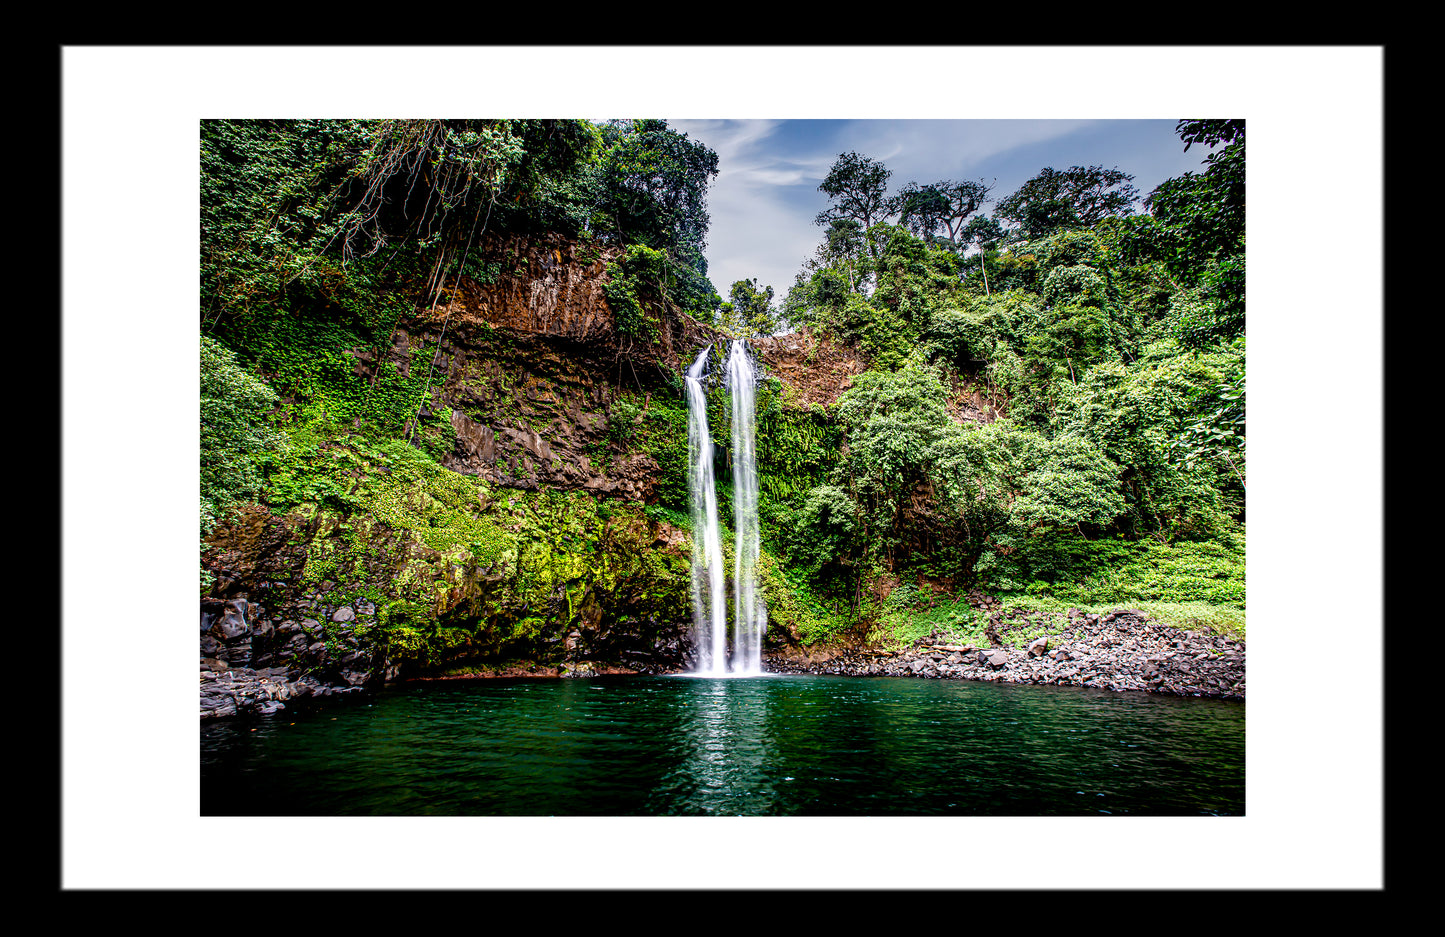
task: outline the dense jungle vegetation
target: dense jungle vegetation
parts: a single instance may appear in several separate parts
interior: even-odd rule
[[[649,505],[556,490],[572,508],[546,508],[545,492],[511,492],[439,466],[457,438],[437,399],[436,347],[413,349],[413,367],[359,379],[351,356],[389,347],[396,326],[503,272],[479,247],[501,233],[559,234],[608,251],[606,294],[626,349],[645,354],[669,308],[722,334],[758,338],[793,329],[858,350],[870,365],[831,406],[806,406],[775,376],[758,389],[758,442],[765,586],[774,626],[808,642],[849,633],[898,642],[935,632],[966,637],[983,626],[964,598],[975,587],[1031,608],[1135,606],[1181,623],[1243,632],[1245,484],[1244,121],[1180,120],[1180,144],[1205,150],[1200,171],[1168,181],[1141,198],[1125,171],[1100,167],[1047,168],[1003,199],[982,182],[910,181],[890,192],[890,170],[861,153],[842,154],[819,188],[829,197],[817,249],[781,300],[754,279],[735,282],[725,302],[706,280],[707,186],[718,170],[716,154],[658,121],[473,120],[379,121],[205,121],[201,128],[201,540],[241,505],[333,515],[347,532],[361,522],[417,532],[452,565],[511,563],[517,633],[545,628],[525,582],[569,581],[562,568],[597,568],[609,517],[664,520],[686,529],[686,410],[677,373],[616,393],[591,464],[611,465],[631,451],[649,454],[661,476]],[[436,613],[421,583],[442,573],[413,570],[410,583],[356,585],[403,626]],[[657,583],[645,598],[677,615],[683,573],[629,550]],[[719,453],[729,451],[722,390],[709,407]],[[336,556],[312,547],[304,577],[334,575]],[[728,517],[727,466],[720,466],[720,510]],[[466,606],[472,617],[499,614],[503,604]]]
[[[843,154],[820,187],[832,204],[816,218],[824,237],[780,306],[786,323],[828,333],[867,351],[873,366],[843,394],[833,415],[845,439],[824,480],[790,503],[771,504],[774,539],[819,595],[851,595],[856,610],[869,583],[890,577],[900,583],[874,606],[884,633],[903,638],[935,626],[954,631],[968,613],[954,598],[961,587],[976,585],[1036,607],[1131,603],[1184,623],[1243,630],[1245,485],[1244,121],[1185,120],[1176,127],[1184,146],[1210,149],[1200,172],[1167,181],[1140,201],[1127,173],[1098,166],[1045,169],[984,214],[992,196],[984,182],[909,182],[889,196],[887,167],[858,153]],[[957,419],[958,403],[975,392],[1001,417],[985,423]]]

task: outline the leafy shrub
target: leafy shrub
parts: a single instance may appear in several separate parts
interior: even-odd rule
[[[631,244],[617,261],[606,264],[608,279],[603,288],[616,319],[617,329],[621,334],[649,343],[656,341],[659,335],[656,308],[663,294],[662,284],[667,268],[667,256],[662,252],[640,244]]]
[[[264,416],[278,403],[279,397],[266,383],[248,373],[237,364],[234,353],[212,338],[202,335],[200,339],[200,484],[202,536],[209,530],[209,522],[232,504],[258,493],[264,480],[261,466],[265,452],[285,449],[285,438],[264,422]]]

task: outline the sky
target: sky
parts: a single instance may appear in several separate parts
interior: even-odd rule
[[[708,192],[710,224],[706,254],[710,279],[724,300],[735,280],[756,278],[761,286],[774,286],[775,302],[780,302],[804,263],[819,245],[823,231],[813,221],[831,202],[818,187],[840,154],[852,151],[884,164],[891,172],[888,192],[892,195],[909,182],[984,181],[994,202],[1008,196],[1046,167],[1101,166],[1130,174],[1142,200],[1159,183],[1189,171],[1200,172],[1210,149],[1195,145],[1187,153],[1175,130],[1177,119],[1110,120],[787,119],[668,120],[668,125],[716,151],[720,169]]]
[[[1378,47],[560,47],[90,46],[61,49],[61,153],[61,725],[62,888],[929,888],[1376,888],[1381,881],[1383,616],[1382,557],[1383,49]],[[894,168],[896,183],[998,175],[1001,194],[1051,163],[1118,163],[1142,190],[1191,166],[1171,128],[1179,116],[1244,117],[1249,121],[1249,708],[1247,817],[1200,818],[785,818],[248,818],[248,843],[378,843],[406,861],[237,863],[219,879],[196,846],[237,842],[234,818],[198,816],[195,686],[197,429],[197,128],[200,118],[313,117],[670,117],[719,122],[696,132],[720,153],[722,174],[712,207],[716,277],[757,276],[783,290],[813,246],[817,180],[838,152],[853,148]],[[95,673],[135,675],[124,725],[95,709]],[[1320,374],[1338,362],[1344,336],[1350,346],[1350,390],[1320,402]],[[941,118],[984,120],[988,133],[938,134]],[[595,860],[562,868],[558,843],[585,843]],[[1160,129],[1137,138],[1096,122],[1147,119]],[[1163,862],[1092,862],[1090,855],[1139,856],[1142,846],[1169,857]],[[1341,263],[1340,226],[1348,225],[1349,262]],[[705,841],[708,862],[681,861]],[[1054,861],[1039,862],[1040,844],[1055,844]],[[1337,193],[1349,178],[1349,216]]]

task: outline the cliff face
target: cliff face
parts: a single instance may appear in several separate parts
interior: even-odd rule
[[[379,366],[389,361],[403,377],[411,373],[413,348],[442,346],[431,366],[442,377],[442,388],[421,412],[422,420],[442,413],[456,436],[455,446],[440,459],[448,468],[506,486],[527,489],[556,488],[651,501],[658,465],[642,453],[619,453],[618,459],[602,459],[611,405],[621,394],[642,396],[644,407],[703,345],[719,338],[713,331],[661,303],[656,341],[644,342],[621,335],[604,292],[608,252],[582,248],[560,236],[525,238],[513,235],[492,242],[482,256],[503,271],[487,285],[464,279],[453,298],[397,325],[390,351],[379,358],[368,350],[356,353],[356,372],[374,380]]]
[[[396,322],[389,345],[348,349],[354,376],[371,385],[427,367],[430,391],[400,440],[378,442],[340,435],[321,440],[307,465],[308,495],[288,509],[259,503],[235,512],[216,527],[202,561],[218,578],[201,607],[203,684],[215,690],[225,672],[233,675],[202,715],[263,708],[290,698],[377,684],[389,678],[471,672],[585,673],[605,668],[649,672],[683,669],[689,654],[689,542],[664,511],[654,511],[658,486],[677,473],[680,394],[674,385],[684,365],[716,334],[663,303],[653,305],[657,333],[651,342],[620,334],[605,293],[607,254],[554,237],[532,239],[510,236],[488,244],[482,257],[497,274],[486,286],[464,279],[452,293]],[[425,459],[412,447],[424,445],[436,460]]]

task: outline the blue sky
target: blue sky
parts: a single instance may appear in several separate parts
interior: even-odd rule
[[[851,150],[884,163],[891,171],[890,194],[910,182],[981,180],[994,186],[990,197],[1003,199],[1046,167],[1101,166],[1130,173],[1142,197],[1165,179],[1198,170],[1209,150],[1195,145],[1187,154],[1175,131],[1176,119],[1075,120],[951,120],[929,119],[879,120],[808,119],[794,120],[668,120],[670,126],[711,147],[719,155],[719,173],[709,191],[710,226],[707,253],[710,277],[724,300],[733,281],[752,277],[773,288],[780,301],[822,235],[813,218],[830,203],[818,186],[840,154]]]

